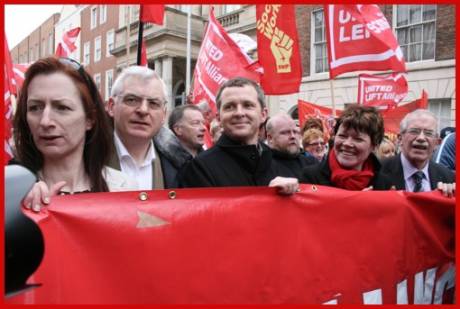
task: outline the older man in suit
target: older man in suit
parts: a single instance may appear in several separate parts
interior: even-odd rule
[[[437,132],[437,120],[434,114],[427,110],[419,109],[406,115],[401,122],[400,127],[400,133],[398,139],[400,145],[401,153],[383,162],[383,172],[391,176],[397,189],[415,192],[431,191],[437,188],[442,190],[445,194],[451,196],[455,188],[455,174],[451,171],[443,166],[432,161],[431,158],[436,145],[440,142]]]

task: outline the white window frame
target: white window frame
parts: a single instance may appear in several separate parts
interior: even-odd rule
[[[100,93],[101,89],[101,74],[99,73],[95,73],[97,74],[93,74],[95,75],[93,76],[96,87]]]
[[[111,90],[113,86],[113,69],[112,69],[105,71],[105,99],[106,101],[109,99]]]
[[[91,41],[88,41],[84,43],[84,47],[83,50],[84,52],[83,57],[83,61],[84,65],[90,65],[91,61]],[[89,59],[86,59],[87,58]]]
[[[320,74],[329,72],[328,52],[327,45],[327,37],[325,25],[326,21],[324,11],[323,9],[316,9],[311,12],[311,16],[310,37],[311,38],[310,42],[310,75]],[[325,57],[326,61],[324,70],[320,72],[316,72],[316,51],[315,44],[323,44],[325,48]],[[324,37],[324,41],[322,41],[315,43],[315,20],[314,15],[319,12],[323,12],[323,25],[324,29],[323,31]]]
[[[104,24],[107,20],[107,5],[99,5],[99,24]]]
[[[444,98],[440,99],[428,99],[428,110],[432,112],[436,115],[437,122],[438,132],[445,127],[452,126],[452,99],[448,98]]]
[[[398,31],[402,29],[409,29],[408,37],[409,41],[407,44],[401,44],[400,40],[398,39],[401,48],[404,52],[406,46],[408,48],[404,57],[406,62],[411,63],[419,62],[424,61],[434,61],[436,58],[436,36],[437,16],[438,8],[435,4],[435,10],[434,19],[428,20],[423,20],[423,9],[425,5],[404,5],[405,6],[420,6],[422,16],[421,17],[421,21],[411,23],[410,19],[407,25],[397,26],[398,12],[398,7],[404,6],[402,5],[393,5],[393,26],[396,37],[398,38]],[[425,42],[423,30],[425,25],[430,23],[434,23],[433,28],[434,28],[433,45],[433,57],[423,59],[423,48]],[[416,60],[412,60],[408,57],[410,50],[416,43],[410,41],[410,29],[413,29],[418,26],[422,27],[421,39],[418,43],[422,45],[419,56]]]
[[[106,57],[109,57],[113,55],[109,52],[114,48],[115,42],[115,33],[114,29],[110,29],[106,34]],[[112,44],[112,48],[110,48],[110,43]]]
[[[102,57],[102,40],[101,36],[97,36],[94,40],[94,63],[96,63],[100,61]]]
[[[97,27],[97,16],[98,18],[97,10],[97,6],[92,6],[90,10],[90,29],[93,29]]]

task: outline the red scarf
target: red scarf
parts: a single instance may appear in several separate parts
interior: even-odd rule
[[[355,170],[343,169],[338,162],[336,156],[335,151],[333,148],[329,156],[329,166],[331,170],[331,180],[334,185],[339,188],[356,191],[361,190],[369,186],[370,182],[374,175],[372,159],[369,157],[364,163],[361,171]]]

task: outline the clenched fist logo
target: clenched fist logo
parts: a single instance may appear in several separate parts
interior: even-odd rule
[[[275,58],[277,67],[277,73],[287,73],[291,72],[291,68],[290,59],[292,55],[294,41],[287,35],[281,30],[275,27],[270,46],[273,54]]]

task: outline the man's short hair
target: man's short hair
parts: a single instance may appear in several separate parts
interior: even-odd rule
[[[405,117],[401,120],[400,125],[400,133],[404,133],[407,129],[411,120],[423,116],[427,116],[431,117],[435,120],[436,126],[434,131],[435,131],[437,135],[437,119],[435,114],[430,111],[426,109],[418,109],[416,110],[411,112],[405,115]]]
[[[155,80],[159,80],[162,86],[163,93],[164,95],[165,101],[168,101],[168,95],[166,86],[164,82],[158,74],[153,70],[149,68],[142,66],[129,66],[122,71],[117,77],[112,87],[111,92],[111,97],[114,97],[120,94],[123,90],[124,85],[124,81],[128,78],[132,77],[133,78],[138,78],[144,81]]]
[[[252,80],[242,77],[238,77],[229,80],[224,83],[219,89],[216,97],[216,101],[217,109],[220,110],[221,102],[221,96],[224,89],[231,87],[243,87],[247,85],[251,86],[256,90],[257,94],[257,98],[262,110],[266,107],[265,100],[265,95],[262,89],[257,83]]]
[[[268,122],[267,120],[265,128],[267,132],[268,133],[272,134],[274,132],[272,132],[275,126],[278,121],[283,119],[292,121],[295,123],[294,119],[289,115],[285,113],[278,113],[278,114],[268,119],[268,117],[267,116]]]
[[[174,108],[171,113],[168,120],[168,126],[174,133],[174,127],[178,122],[182,120],[183,117],[186,110],[193,110],[197,111],[201,113],[201,111],[196,105],[192,105],[188,104],[190,105],[181,105]]]

